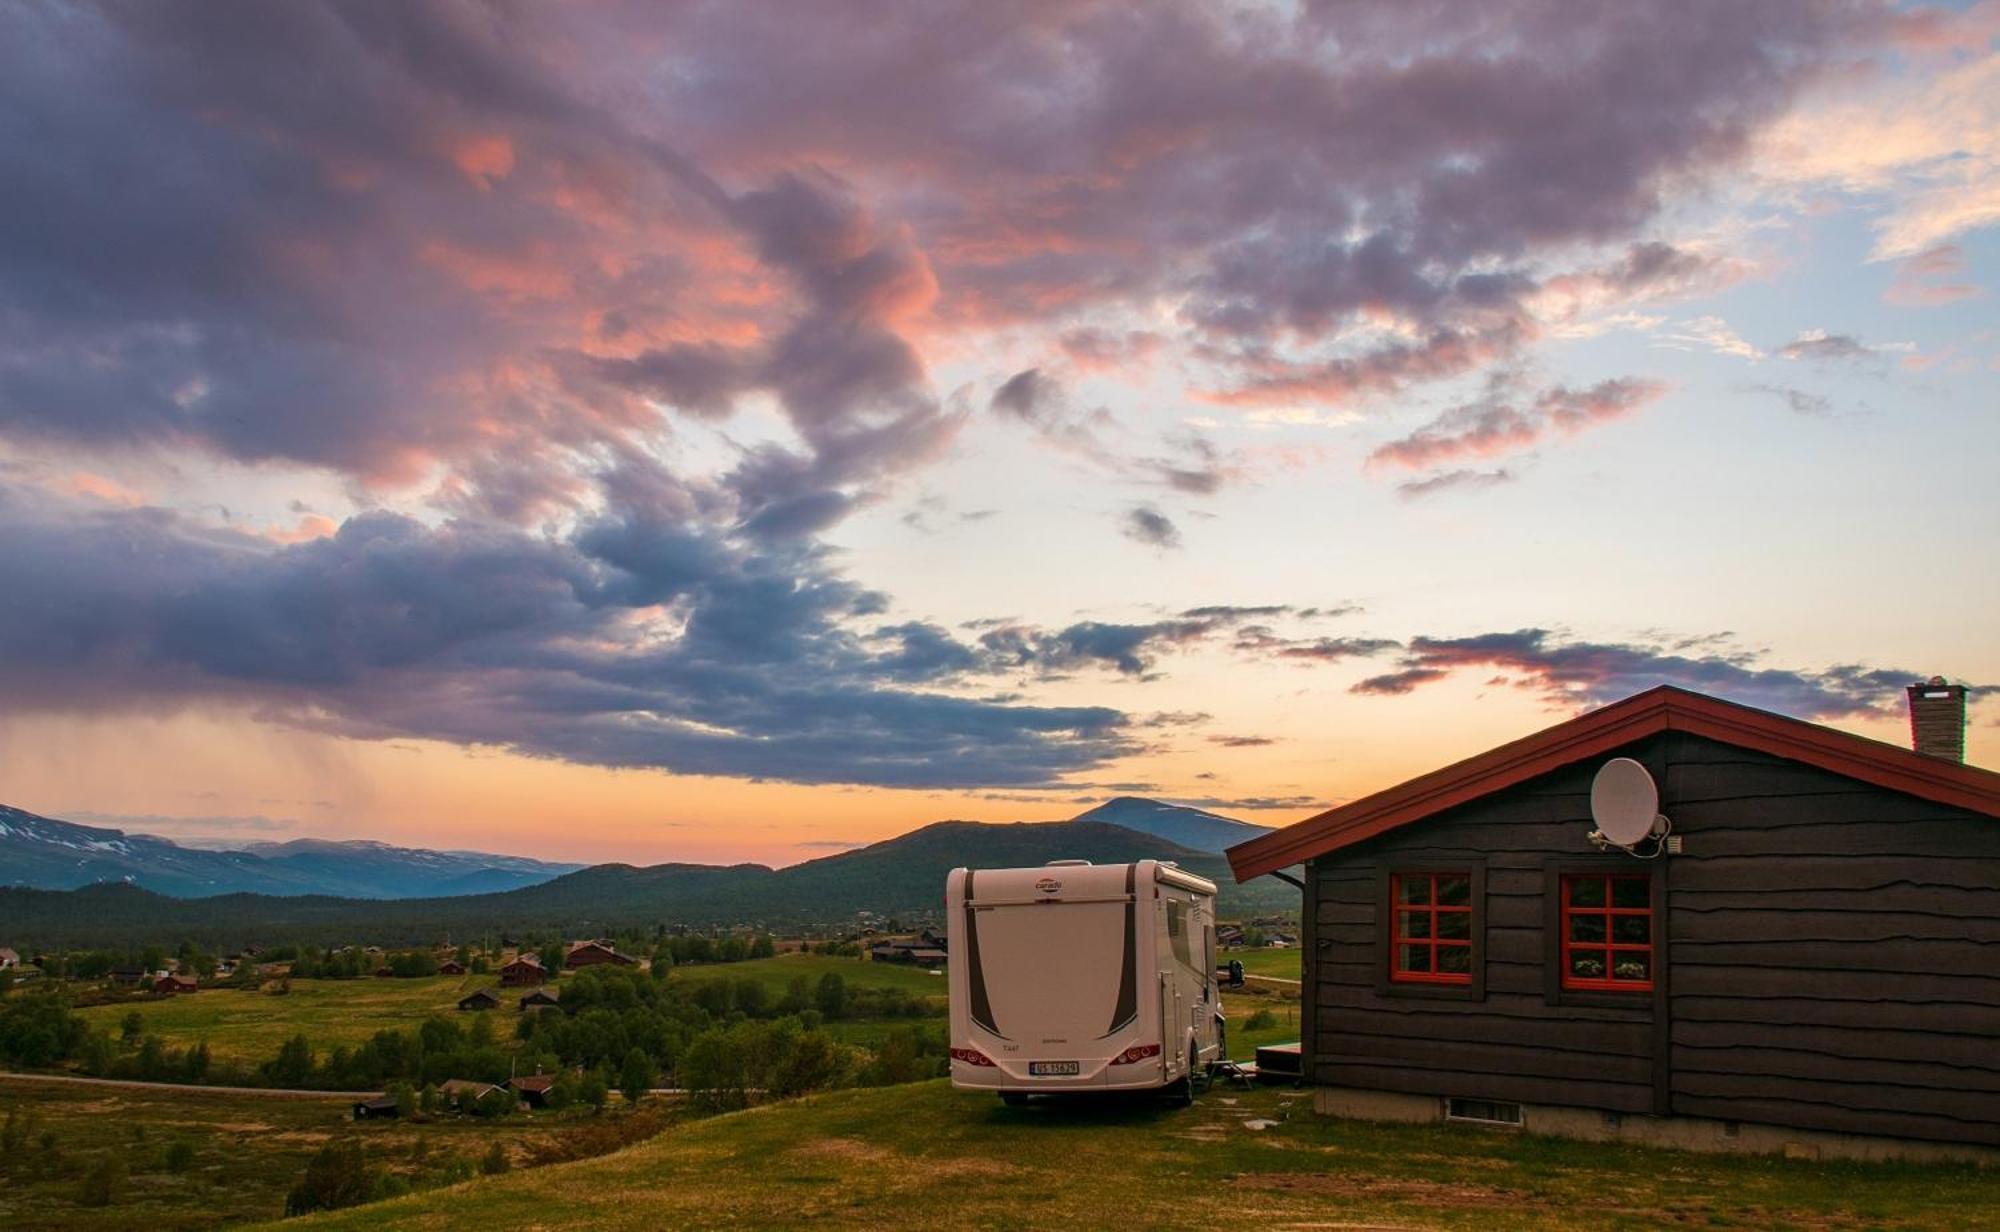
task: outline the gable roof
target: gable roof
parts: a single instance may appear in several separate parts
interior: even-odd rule
[[[2000,818],[2000,774],[1671,686],[1660,686],[1228,849],[1226,855],[1239,882],[1358,843],[1448,809],[1662,732],[1680,731],[1799,762],[1922,799]]]

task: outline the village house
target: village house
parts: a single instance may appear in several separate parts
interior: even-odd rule
[[[522,996],[519,1000],[519,1008],[524,1011],[534,1009],[559,1006],[560,989],[553,986],[546,986],[534,990]]]
[[[1670,687],[1651,690],[1229,849],[1239,881],[1304,865],[1303,1068],[1320,1112],[1418,1121],[1467,1120],[1580,1136],[1809,1154],[1964,1154],[2000,1146],[2000,861],[2000,774],[1962,765],[1965,689],[1936,680],[1909,689],[1915,751]],[[1595,828],[1592,789],[1612,759],[1630,759],[1658,792],[1651,832],[1621,847]]]
[[[623,966],[635,966],[638,959],[617,950],[606,940],[589,940],[577,943],[569,949],[565,957],[565,967],[573,970],[595,965],[613,964]]]
[[[549,977],[548,971],[534,955],[522,954],[499,968],[499,980],[502,987],[530,987],[542,985]]]
[[[9,947],[0,947],[0,970],[14,969],[20,965],[20,957],[16,950]]]
[[[155,980],[151,990],[156,994],[165,996],[188,994],[198,991],[199,984],[196,978],[175,973],[166,973]]]
[[[399,1117],[401,1110],[394,1099],[386,1095],[356,1102],[352,1105],[352,1115],[355,1120]]]
[[[885,939],[873,943],[867,948],[871,960],[879,962],[912,963],[926,967],[942,966],[947,958],[947,948],[943,938],[927,929],[915,937]]]
[[[500,997],[493,989],[483,988],[466,995],[457,1002],[457,1008],[462,1011],[480,1011],[496,1009],[502,1004]]]
[[[439,1084],[438,1093],[449,1106],[467,1110],[490,1095],[504,1089],[493,1084],[470,1080],[452,1079]]]
[[[466,971],[465,965],[458,962],[454,959],[448,959],[438,964],[438,974],[448,976],[463,976]]]
[[[546,1107],[549,1092],[555,1081],[553,1076],[537,1074],[510,1079],[508,1087],[515,1092],[520,1101],[534,1108]]]

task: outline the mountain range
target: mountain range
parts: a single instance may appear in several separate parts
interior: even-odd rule
[[[592,935],[661,924],[787,926],[841,922],[862,909],[905,918],[935,918],[941,908],[945,875],[952,867],[1021,867],[1069,857],[1111,864],[1146,858],[1168,859],[1217,882],[1223,915],[1297,910],[1297,890],[1269,878],[1238,886],[1220,855],[1085,815],[1070,821],[1005,824],[945,821],[862,848],[780,869],[757,865],[598,865],[507,892],[373,901],[345,897],[233,893],[195,899],[176,898],[124,881],[68,890],[0,889],[0,937],[17,946],[111,946],[186,938],[221,948],[282,939],[328,943],[419,944],[454,937],[558,931],[570,935]],[[1168,807],[1123,810],[1135,824],[1171,828],[1191,820]]]
[[[127,882],[178,898],[198,898],[234,893],[277,895],[319,894],[361,898],[443,897],[504,891],[537,884],[586,866],[487,853],[406,848],[377,842],[310,839],[254,843],[241,850],[214,850],[186,847],[164,838],[56,820],[0,804],[0,882],[43,889],[68,889],[106,882]]]

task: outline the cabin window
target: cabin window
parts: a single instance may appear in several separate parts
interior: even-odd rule
[[[1650,875],[1570,874],[1561,879],[1562,986],[1572,990],[1641,992],[1653,989],[1655,955],[1651,884]]]
[[[1472,878],[1468,871],[1395,873],[1391,882],[1392,921],[1391,977],[1394,982],[1459,985],[1472,983],[1473,959]]]

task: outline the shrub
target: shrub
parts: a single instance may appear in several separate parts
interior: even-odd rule
[[[114,1151],[104,1155],[87,1171],[79,1183],[76,1200],[81,1205],[88,1207],[102,1207],[112,1205],[123,1197],[127,1176],[127,1169],[123,1158]]]
[[[512,1164],[502,1143],[497,1140],[491,1143],[479,1166],[482,1173],[488,1175],[498,1175],[509,1171]]]
[[[1244,1029],[1251,1031],[1265,1029],[1275,1026],[1277,1021],[1275,1014],[1269,1009],[1259,1009],[1249,1016],[1243,1024]]]
[[[620,1089],[628,1104],[637,1105],[656,1083],[657,1075],[653,1060],[642,1050],[635,1047],[628,1052],[624,1060],[621,1074]]]
[[[163,1164],[166,1171],[177,1174],[185,1173],[192,1168],[195,1158],[195,1149],[189,1141],[177,1140],[169,1145],[164,1153]]]
[[[368,1165],[358,1140],[343,1136],[328,1142],[308,1163],[300,1182],[287,1196],[285,1210],[288,1216],[319,1210],[329,1210],[361,1204],[376,1196],[380,1187],[380,1174]]]
[[[843,976],[834,972],[826,972],[819,981],[816,993],[817,1008],[828,1019],[839,1019],[845,1014],[848,1003],[848,992]]]
[[[579,1086],[579,1098],[595,1112],[602,1113],[608,1101],[609,1085],[602,1072],[593,1070],[585,1075]]]

